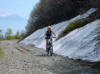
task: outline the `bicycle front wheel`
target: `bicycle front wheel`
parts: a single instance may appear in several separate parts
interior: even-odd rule
[[[54,55],[53,54],[53,47],[51,46],[50,52],[50,56]]]

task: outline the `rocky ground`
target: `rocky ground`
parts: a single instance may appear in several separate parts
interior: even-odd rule
[[[100,74],[99,68],[98,67],[94,67],[94,65],[95,65],[99,66],[95,63],[83,62],[84,61],[76,60],[69,59],[66,57],[64,57],[57,55],[54,54],[51,58],[51,56],[47,56],[44,50],[42,49],[37,48],[29,45],[25,46],[26,45],[20,45],[17,43],[16,42],[18,41],[14,41],[15,40],[11,41],[4,41],[0,42],[0,45],[3,50],[5,53],[5,55],[3,59],[0,59],[0,74]]]

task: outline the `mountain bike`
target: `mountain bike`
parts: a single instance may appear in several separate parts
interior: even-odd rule
[[[51,56],[53,55],[53,46],[52,39],[57,37],[53,37],[49,39],[48,40],[48,45],[47,50],[47,54]]]

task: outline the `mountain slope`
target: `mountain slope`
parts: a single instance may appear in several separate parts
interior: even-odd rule
[[[79,59],[86,60],[92,62],[96,62],[100,61],[100,53],[99,55],[100,49],[100,33],[99,35],[100,31],[100,19],[97,19],[90,23],[85,25],[84,27],[79,28],[75,30],[74,30],[62,38],[60,38],[60,39],[56,41],[55,39],[54,44],[54,52],[61,55],[66,56],[70,57],[68,58]],[[26,44],[32,44],[36,46],[37,47],[46,49],[45,48],[45,43],[44,34],[47,28],[47,27],[40,29],[34,32],[33,34],[26,38],[22,41],[20,43],[28,45]],[[76,17],[71,19],[72,20],[67,20],[67,21],[56,24],[52,26],[52,30],[56,32],[57,36],[62,32],[69,23],[75,20],[78,20],[79,19],[88,17],[91,13],[95,12],[95,9],[90,9],[89,11],[82,15],[80,15]]]

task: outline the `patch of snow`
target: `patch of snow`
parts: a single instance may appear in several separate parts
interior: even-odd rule
[[[100,20],[97,20],[93,22],[88,24],[85,26],[81,28],[75,30],[70,33],[64,37],[56,41],[54,40],[53,44],[54,48],[54,52],[61,55],[65,56],[69,56],[67,57],[75,59],[80,59],[89,61],[94,62],[100,61],[100,54],[97,52],[100,52],[100,47],[99,42],[100,40],[95,39],[99,37],[100,37],[99,35],[100,31],[99,28],[100,30]],[[19,43],[24,44],[32,44],[39,48],[44,48],[45,50],[45,41],[44,34],[47,28],[47,27],[40,29],[33,33],[33,34],[26,38],[22,41]],[[96,10],[95,8],[91,8],[91,9],[87,11],[87,12],[82,15],[79,15],[72,19],[56,24],[52,26],[52,29],[55,33],[56,31],[57,36],[62,32],[69,23],[75,20],[76,20],[88,17],[91,13],[95,12]]]

